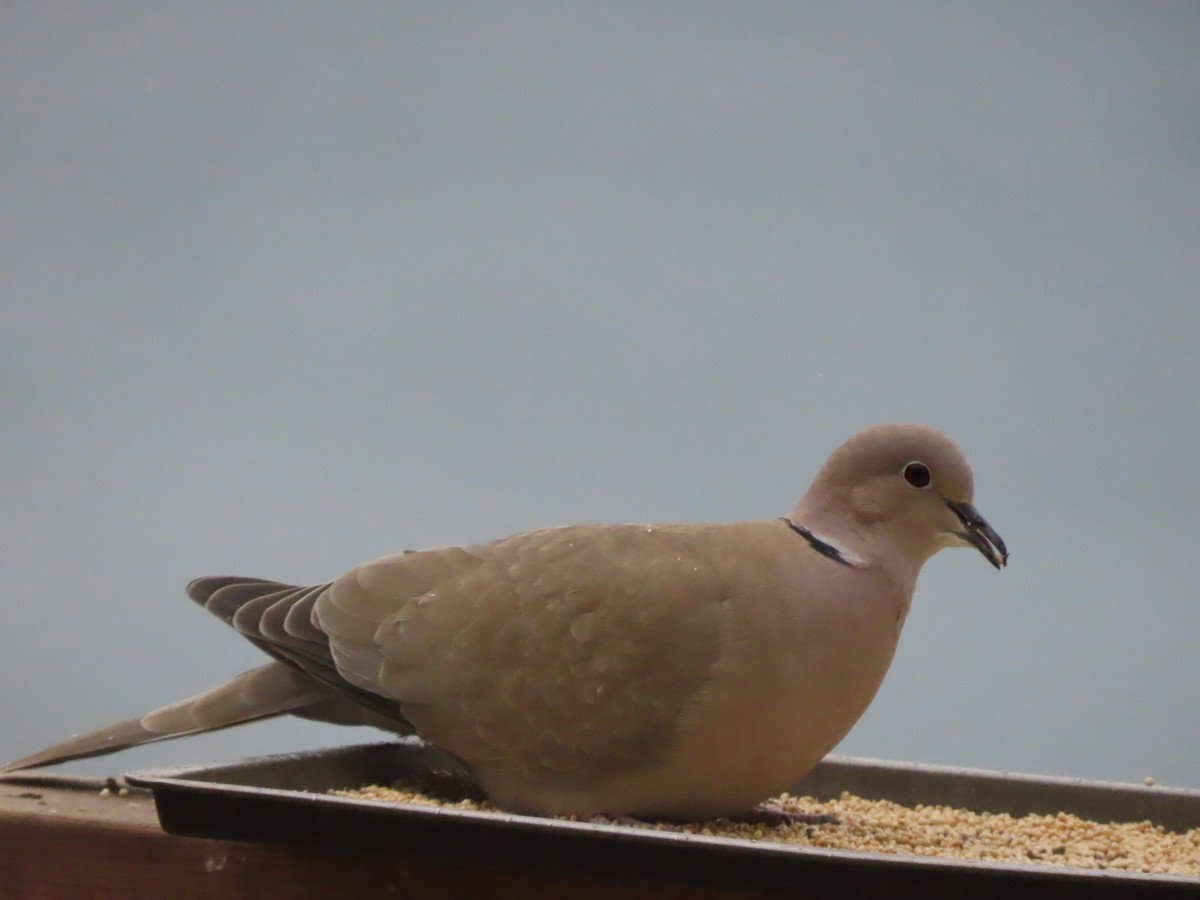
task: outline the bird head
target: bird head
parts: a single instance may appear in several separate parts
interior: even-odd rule
[[[1006,565],[1008,554],[1004,541],[973,505],[973,473],[963,454],[947,436],[934,428],[918,425],[896,424],[876,426],[856,434],[832,453],[789,518],[867,561],[898,552],[918,566],[939,550],[951,546],[972,546],[998,569]]]

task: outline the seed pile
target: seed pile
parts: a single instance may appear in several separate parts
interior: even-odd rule
[[[728,838],[770,841],[815,848],[929,856],[998,862],[1047,864],[1094,869],[1113,869],[1152,874],[1200,877],[1200,827],[1177,834],[1147,821],[1132,823],[1097,823],[1068,814],[1012,816],[1008,814],[979,813],[951,807],[924,805],[909,807],[888,801],[867,800],[844,791],[838,799],[825,801],[782,794],[770,804],[786,811],[831,814],[837,818],[837,824],[764,826],[733,823],[721,819],[681,826],[661,823],[638,823],[635,827],[686,832]],[[494,812],[502,812],[490,804],[471,800],[445,801],[402,786],[395,788],[367,786],[356,791],[331,791],[339,796]]]

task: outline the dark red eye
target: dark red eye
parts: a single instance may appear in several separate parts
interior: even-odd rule
[[[931,474],[929,469],[924,463],[917,461],[913,461],[906,464],[902,470],[902,474],[906,481],[915,488],[924,489],[930,485],[931,481]]]

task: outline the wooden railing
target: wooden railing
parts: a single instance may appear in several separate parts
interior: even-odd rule
[[[559,875],[546,878],[525,873],[450,863],[415,855],[398,846],[393,853],[361,853],[322,846],[248,843],[172,836],[160,828],[150,793],[103,791],[104,781],[35,775],[16,783],[0,780],[0,898],[19,900],[82,900],[208,898],[385,898],[612,896],[612,885],[591,884]],[[652,896],[652,892],[636,890],[627,896]]]

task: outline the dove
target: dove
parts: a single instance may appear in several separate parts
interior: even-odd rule
[[[198,696],[69,740],[0,768],[11,772],[285,714],[416,735],[461,759],[492,803],[517,813],[694,820],[739,813],[789,788],[837,745],[870,704],[890,666],[923,563],[943,547],[974,547],[998,570],[1008,563],[1006,544],[973,505],[973,472],[955,443],[932,427],[892,423],[863,430],[835,449],[788,516],[727,524],[575,525],[528,531],[486,543],[403,552],[364,563],[326,584],[308,587],[230,576],[200,578],[188,585],[188,595],[271,656],[272,661]]]

